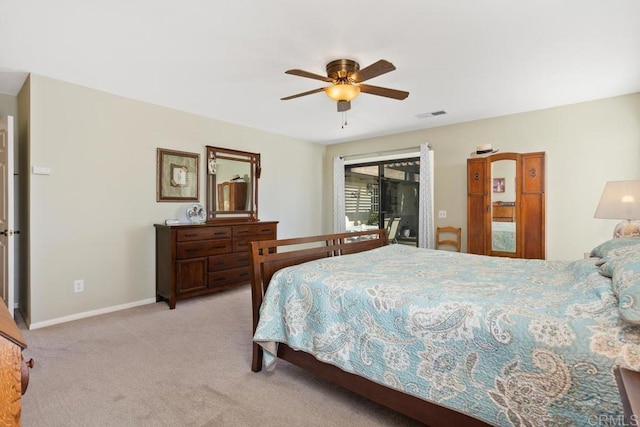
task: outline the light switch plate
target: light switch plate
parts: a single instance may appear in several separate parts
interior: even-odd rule
[[[33,174],[44,175],[50,175],[51,171],[49,167],[37,166],[33,166],[32,171]]]
[[[447,216],[447,211],[445,210],[440,210],[439,213],[439,218],[446,218]]]

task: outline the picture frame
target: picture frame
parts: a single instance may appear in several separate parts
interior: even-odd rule
[[[199,154],[160,148],[157,148],[157,185],[156,198],[157,202],[174,202],[199,201]]]
[[[494,193],[504,193],[505,191],[505,178],[493,178],[493,183],[492,187]]]

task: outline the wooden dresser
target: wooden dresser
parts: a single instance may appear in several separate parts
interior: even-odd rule
[[[166,225],[156,224],[156,301],[166,300],[173,310],[178,300],[214,292],[250,282],[249,255],[249,241],[277,239],[277,221],[249,222],[229,222],[216,224],[178,225]]]
[[[18,327],[9,313],[4,303],[0,299],[0,425],[5,426],[19,426],[21,413],[21,396],[26,390],[28,383],[28,371],[27,366],[22,357],[22,351],[26,346],[24,339],[21,334]],[[32,360],[28,363],[32,364]]]

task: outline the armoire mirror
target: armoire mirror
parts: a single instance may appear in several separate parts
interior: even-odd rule
[[[491,252],[504,252],[515,255],[517,246],[517,195],[516,186],[517,182],[516,177],[516,158],[503,158],[497,157],[491,161],[491,181],[492,185],[491,194]]]
[[[207,193],[206,198],[207,222],[224,221],[258,221],[258,181],[261,169],[260,162],[260,154],[218,147],[206,146]]]
[[[501,153],[467,159],[467,252],[477,254],[511,257],[544,259],[546,251],[545,236],[545,152],[535,152],[533,153]]]

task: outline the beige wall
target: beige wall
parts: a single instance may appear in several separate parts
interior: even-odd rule
[[[124,98],[41,76],[30,75],[30,141],[29,165],[50,167],[51,175],[30,175],[30,305],[29,322],[40,326],[67,316],[155,298],[154,224],[169,218],[183,217],[187,203],[156,203],[156,147],[197,153],[201,154],[200,201],[204,203],[204,156],[206,144],[261,153],[262,175],[259,185],[259,215],[262,220],[279,220],[279,237],[320,234],[322,221],[322,182],[324,146],[293,139]],[[73,293],[73,279],[85,279],[84,293]]]
[[[17,169],[20,171],[18,177],[19,188],[16,192],[17,198],[16,202],[19,211],[18,218],[21,233],[18,240],[20,244],[17,254],[18,267],[15,274],[19,276],[18,282],[19,286],[17,301],[21,312],[27,316],[30,311],[30,297],[29,280],[30,270],[29,247],[28,243],[29,239],[29,185],[30,181],[29,168],[30,109],[30,78],[29,76],[17,96],[18,106],[18,116],[17,127],[19,136],[18,155]]]
[[[610,238],[617,220],[594,219],[593,215],[606,181],[640,179],[640,93],[549,109],[399,134],[328,146],[326,153],[324,187],[324,205],[327,212],[332,210],[332,158],[337,155],[351,155],[407,147],[415,147],[424,142],[430,143],[435,153],[435,211],[447,209],[448,219],[435,219],[436,225],[454,225],[463,227],[464,251],[466,247],[466,160],[477,144],[490,143],[501,152],[526,152],[545,151],[547,156],[546,233],[548,259],[577,259],[600,242]],[[332,216],[325,216],[324,231],[332,230]]]
[[[0,93],[0,115],[11,115],[15,116],[17,113],[17,97]]]
[[[26,252],[25,292],[21,294],[21,304],[28,307],[28,322],[40,326],[108,308],[143,302],[155,298],[154,223],[181,215],[187,204],[155,202],[156,147],[200,153],[202,167],[205,144],[262,153],[263,174],[260,183],[260,219],[280,221],[279,237],[292,237],[332,231],[332,156],[360,154],[395,148],[415,147],[424,142],[431,143],[435,152],[435,210],[448,210],[448,220],[436,220],[436,224],[461,225],[466,230],[466,159],[479,143],[490,143],[502,151],[547,151],[547,256],[552,259],[575,259],[601,241],[609,238],[616,221],[593,219],[593,214],[606,180],[640,179],[640,94],[619,97],[539,111],[328,146],[309,143],[112,95],[33,74],[19,96],[22,165],[27,169],[28,198],[23,203],[29,223],[30,254]],[[50,176],[29,174],[31,166],[51,167]],[[85,279],[86,291],[73,294],[73,279]],[[204,197],[204,166],[202,170],[200,194]]]

